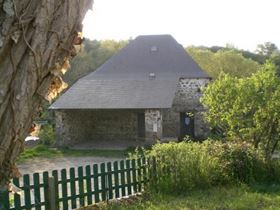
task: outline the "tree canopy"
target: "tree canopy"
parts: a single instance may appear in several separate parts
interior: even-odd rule
[[[249,58],[245,58],[242,53],[234,49],[228,48],[230,49],[220,49],[214,52],[207,48],[195,47],[187,47],[187,51],[192,57],[201,67],[203,69],[213,78],[217,78],[221,72],[227,73],[230,75],[240,77],[250,76],[253,73],[257,72],[260,67],[259,63]]]
[[[278,50],[277,46],[273,43],[269,42],[264,42],[266,43],[257,45],[257,49],[256,50],[257,54],[258,54],[269,57],[276,51]]]
[[[267,62],[260,70],[249,77],[243,78],[239,78],[231,76],[228,74],[222,74],[213,82],[207,87],[202,98],[202,102],[208,109],[205,115],[208,122],[213,129],[218,129],[223,132],[223,135],[232,139],[239,139],[243,141],[250,141],[257,147],[263,148],[269,156],[274,151],[280,138],[280,79],[276,74],[276,65]]]

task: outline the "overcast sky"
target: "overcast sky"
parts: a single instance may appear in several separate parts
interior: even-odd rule
[[[180,43],[185,46],[194,45],[200,45],[211,46],[215,45],[224,46],[228,43],[242,49],[247,49],[254,51],[257,44],[263,43],[267,41],[274,42],[280,49],[280,0],[94,0],[93,10],[88,12],[84,21],[84,36],[91,39],[111,39],[120,40],[134,38],[139,35],[150,34],[171,34]]]

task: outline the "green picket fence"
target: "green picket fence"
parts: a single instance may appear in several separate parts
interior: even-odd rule
[[[22,190],[19,194],[10,192],[2,193],[1,199],[0,210],[27,210],[32,209],[39,210],[43,209],[47,210],[60,209],[67,210],[89,205],[103,201],[105,201],[135,194],[144,190],[145,185],[149,180],[150,168],[150,161],[144,158],[140,158],[138,159],[117,161],[99,164],[89,165],[82,167],[66,169],[52,171],[52,173],[44,172],[40,174],[35,172],[32,176],[28,175],[25,175],[21,178],[17,178],[13,179],[13,184]]]

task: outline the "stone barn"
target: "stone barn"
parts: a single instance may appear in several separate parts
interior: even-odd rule
[[[80,79],[49,107],[55,111],[57,142],[58,146],[71,146],[83,142],[89,144],[122,147],[151,144],[158,140],[162,141],[180,139],[187,135],[199,139],[204,138],[208,130],[202,118],[202,113],[204,109],[199,100],[201,96],[203,87],[209,82],[210,78],[186,52],[184,48],[170,35],[148,35],[139,36],[116,54],[95,71]]]

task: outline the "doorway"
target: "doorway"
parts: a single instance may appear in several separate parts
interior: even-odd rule
[[[194,138],[194,114],[189,112],[181,112],[180,115],[180,135],[179,140],[183,140],[183,139],[186,135],[192,138]]]
[[[138,137],[142,139],[146,138],[145,137],[145,113],[138,113],[137,117],[138,125]]]

